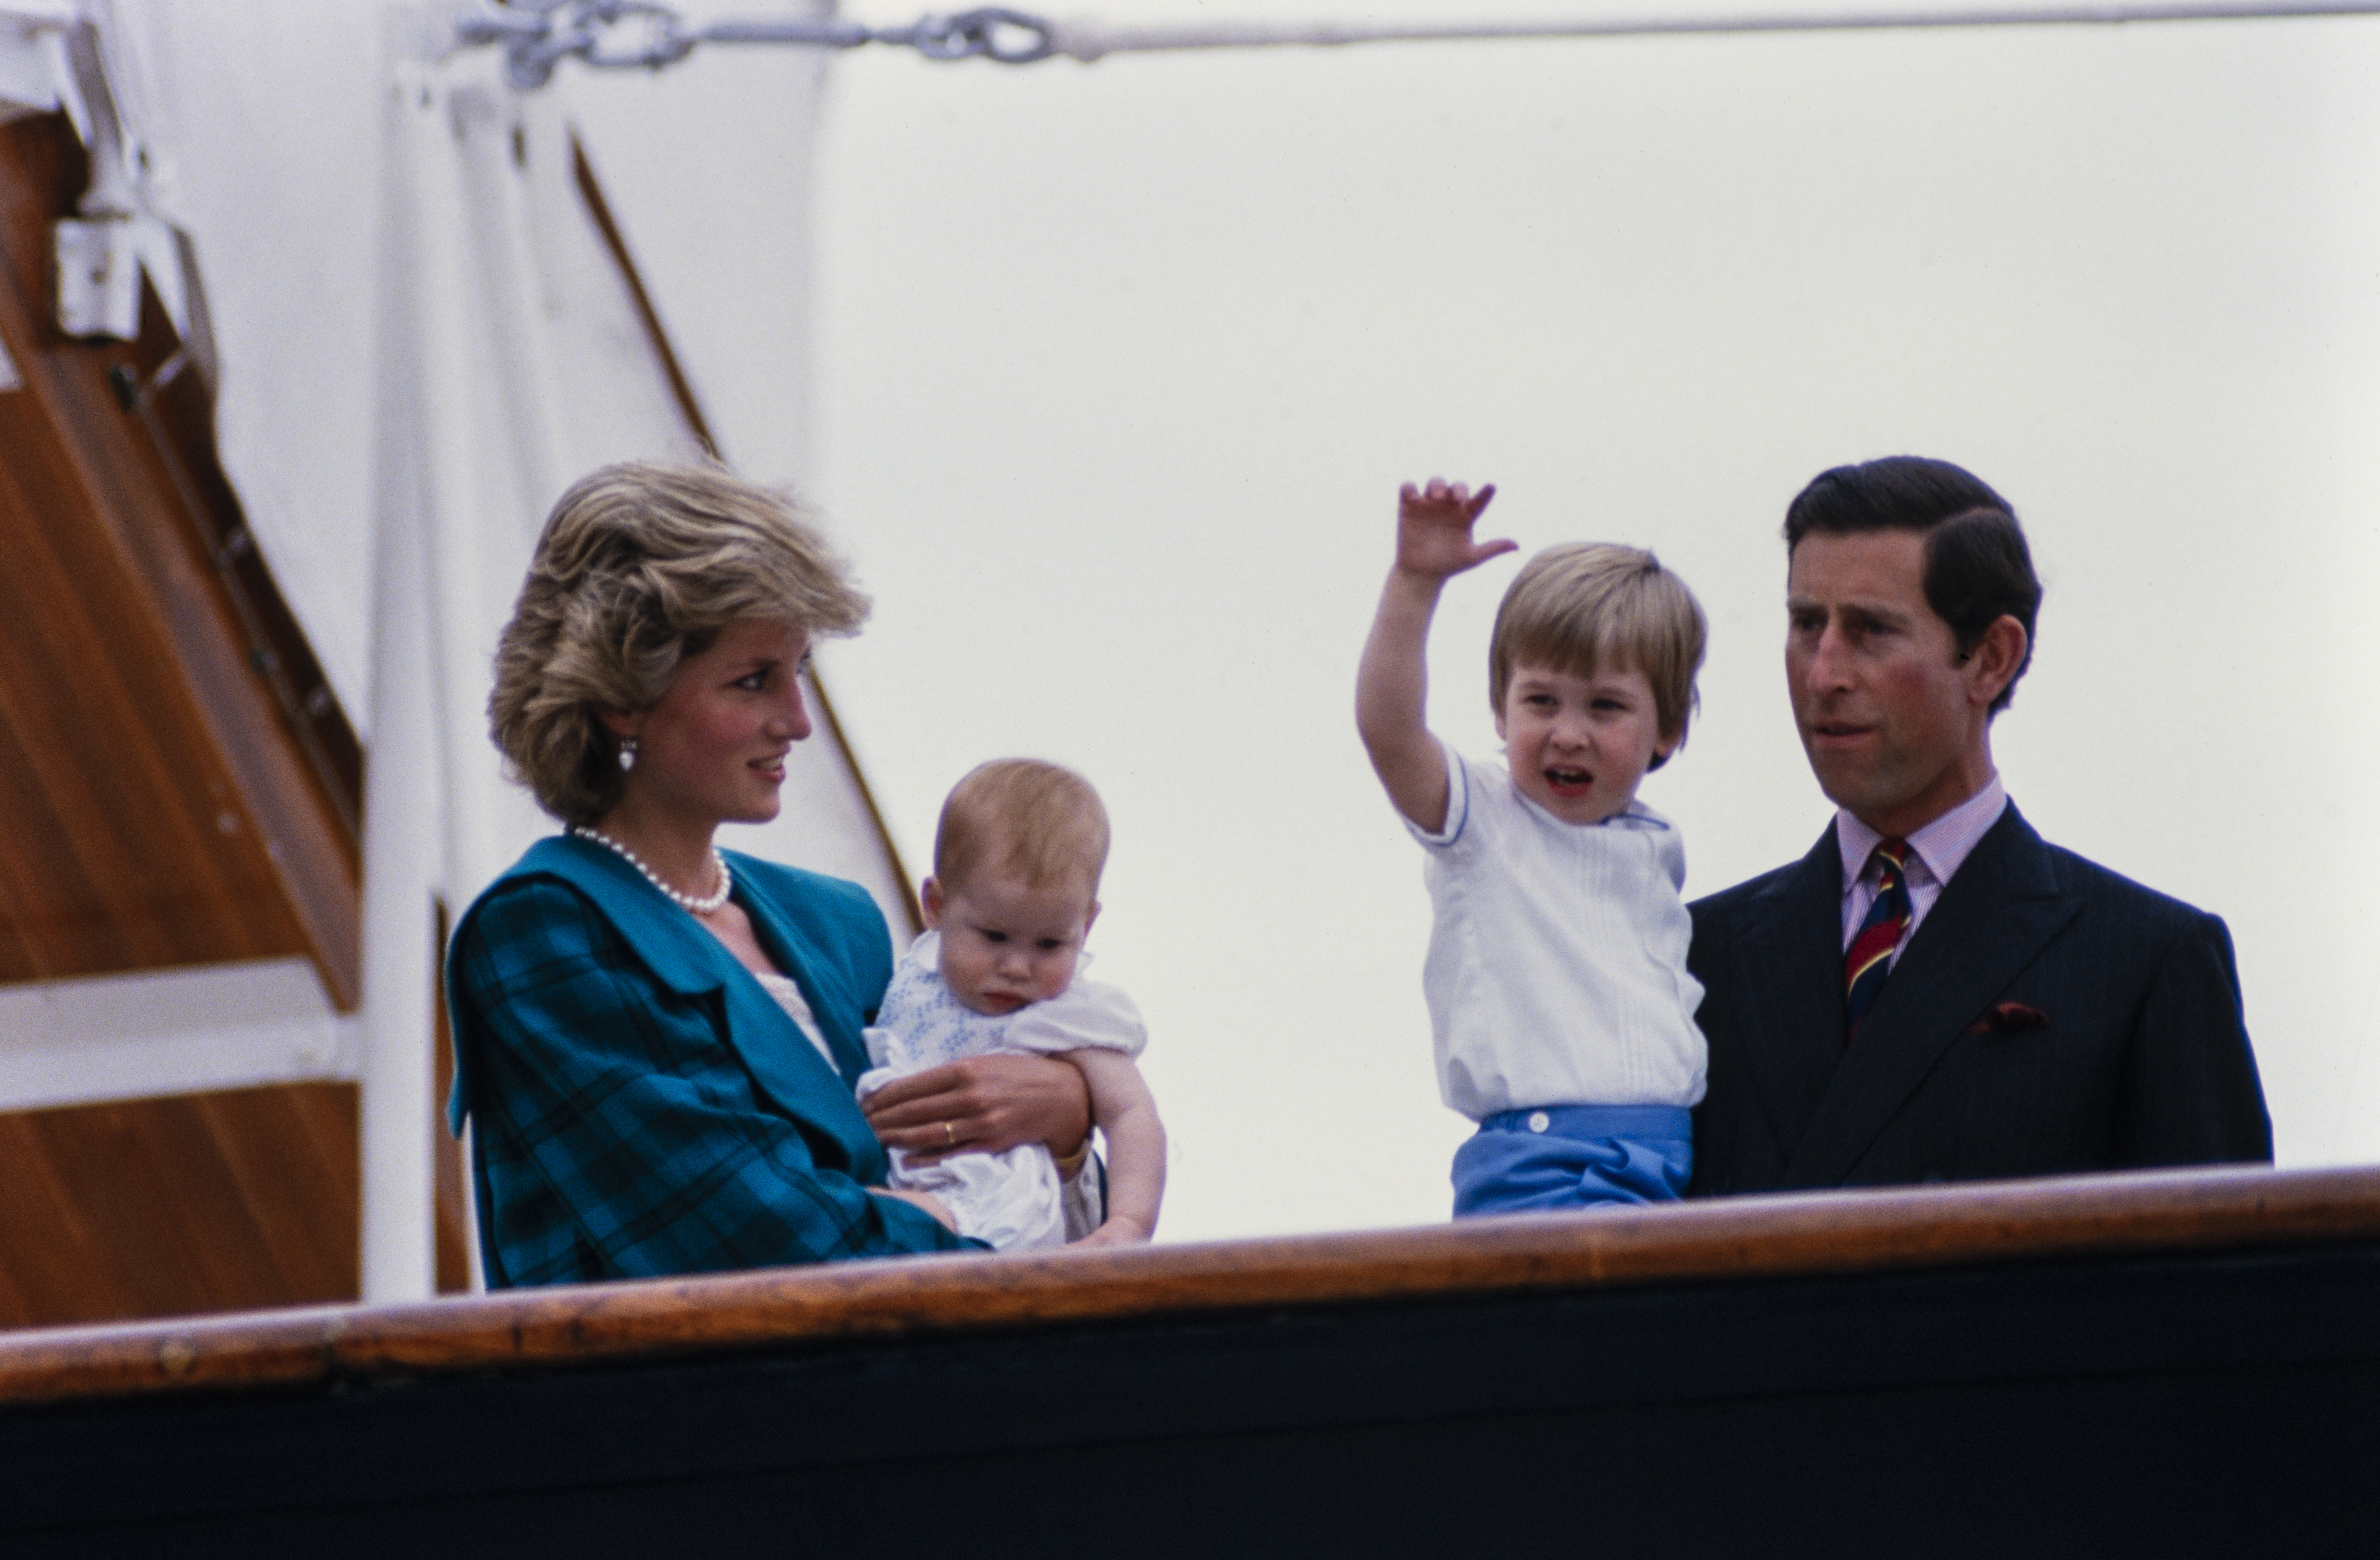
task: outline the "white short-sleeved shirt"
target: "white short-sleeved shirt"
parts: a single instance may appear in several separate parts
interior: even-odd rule
[[[1695,1104],[1704,1094],[1707,1050],[1694,1019],[1703,989],[1685,969],[1692,923],[1681,897],[1685,859],[1679,830],[1640,802],[1597,825],[1566,823],[1520,794],[1504,767],[1467,760],[1448,748],[1450,798],[1443,831],[1434,835],[1407,823],[1426,849],[1425,874],[1435,919],[1424,975],[1442,1095],[1448,1106],[1475,1120],[1502,1111],[1560,1104]]]
[[[1053,1054],[1087,1048],[1112,1049],[1135,1058],[1146,1046],[1146,1029],[1134,1001],[1119,988],[1078,976],[1063,992],[1005,1015],[981,1015],[963,1005],[939,973],[939,932],[921,933],[899,962],[875,1023],[863,1032],[872,1065],[905,1076],[965,1058],[988,1054]]]
[[[992,1054],[1050,1054],[1101,1047],[1136,1057],[1146,1045],[1146,1028],[1132,998],[1116,987],[1078,976],[1063,993],[1002,1016],[980,1015],[962,1005],[939,973],[939,933],[919,936],[899,962],[874,1025],[863,1031],[872,1067],[857,1083],[862,1100],[889,1081],[967,1057]],[[1101,1221],[1099,1177],[1089,1172],[1061,1183],[1047,1147],[1030,1142],[995,1153],[960,1152],[929,1164],[915,1164],[900,1150],[891,1151],[890,1187],[933,1194],[953,1213],[958,1232],[1002,1249],[1051,1249],[1088,1232]]]

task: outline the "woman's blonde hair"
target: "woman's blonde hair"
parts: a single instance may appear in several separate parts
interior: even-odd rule
[[[638,712],[659,703],[686,657],[702,652],[728,625],[747,617],[789,623],[814,636],[852,634],[864,623],[870,605],[797,498],[747,481],[720,466],[631,462],[604,467],[578,481],[557,502],[543,529],[513,615],[499,641],[489,710],[492,735],[512,777],[529,787],[543,809],[566,823],[591,823],[616,803],[622,781],[617,742],[598,718],[604,712]]]

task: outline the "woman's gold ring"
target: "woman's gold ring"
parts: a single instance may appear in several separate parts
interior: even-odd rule
[[[952,1147],[955,1147],[955,1135],[952,1122],[946,1119],[942,1124],[945,1131],[947,1144]]]

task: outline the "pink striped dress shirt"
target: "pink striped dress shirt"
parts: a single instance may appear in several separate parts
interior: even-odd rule
[[[1908,836],[1912,855],[1903,871],[1912,900],[1912,915],[1893,953],[1895,962],[1941,895],[1944,886],[2007,808],[2007,794],[1996,773],[1985,787],[1973,797]],[[1881,870],[1873,868],[1870,858],[1883,835],[1840,809],[1836,817],[1836,833],[1843,867],[1842,945],[1847,951],[1878,891]]]

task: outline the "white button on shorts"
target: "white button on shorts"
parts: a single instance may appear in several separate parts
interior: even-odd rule
[[[1527,1118],[1526,1124],[1531,1132],[1543,1133],[1548,1129],[1550,1123],[1549,1115],[1545,1111],[1535,1111]]]

